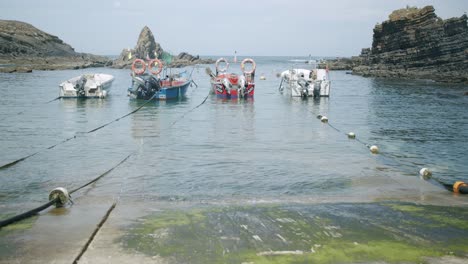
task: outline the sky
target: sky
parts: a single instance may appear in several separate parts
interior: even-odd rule
[[[21,21],[31,24],[41,30],[58,37],[73,47],[76,51],[102,55],[118,55],[125,48],[133,48],[143,27],[148,26],[163,49],[173,54],[187,52],[193,55],[233,55],[235,50],[239,56],[297,56],[344,57],[359,55],[361,49],[371,46],[374,26],[388,19],[388,15],[394,10],[410,6],[423,7],[427,5],[434,6],[436,14],[443,19],[461,16],[468,11],[468,0],[438,0],[434,1],[420,0],[325,0],[321,1],[311,0],[171,0],[39,0],[0,0],[0,19]]]

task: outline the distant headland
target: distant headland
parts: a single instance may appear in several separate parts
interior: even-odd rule
[[[429,79],[441,82],[468,82],[468,34],[467,15],[465,14],[458,18],[442,19],[436,16],[433,6],[427,6],[423,8],[408,7],[394,11],[389,15],[389,19],[375,26],[374,30],[372,47],[363,49],[359,56],[348,58],[339,58],[328,62],[330,69],[341,70],[352,70],[353,74],[365,76],[420,79]]]
[[[144,59],[157,57],[167,63],[169,67],[181,67],[201,63],[214,63],[214,61],[209,59],[202,59],[198,56],[193,56],[185,52],[183,52],[176,56],[170,54],[162,49],[159,43],[156,42],[152,33],[146,25],[141,32],[135,49],[124,49],[118,59],[114,61],[107,57],[84,53],[75,52],[74,48],[57,37],[40,30],[25,22],[6,20],[0,20],[0,72],[12,73],[15,72],[30,72],[33,70],[53,70],[76,69],[94,67],[102,67],[129,68],[134,59],[139,58]]]

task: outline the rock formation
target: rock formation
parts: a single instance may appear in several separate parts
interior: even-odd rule
[[[174,56],[163,50],[160,44],[156,42],[154,36],[149,28],[146,25],[142,30],[140,34],[138,39],[137,44],[134,49],[124,49],[121,53],[118,59],[115,60],[112,67],[119,68],[130,68],[134,60],[138,58],[143,60],[158,58],[169,67],[181,67],[189,65],[198,64],[205,64],[214,63],[214,61],[209,59],[205,60],[198,57],[200,56],[193,56],[185,52],[180,53],[178,56]]]
[[[16,71],[29,72],[35,69],[44,70],[71,69],[103,66],[110,63],[108,58],[85,53],[78,53],[70,46],[57,37],[44,32],[27,23],[16,21],[0,20],[0,64],[10,65],[6,67],[0,67],[0,72],[14,72]]]
[[[444,82],[468,82],[468,30],[466,14],[458,18],[452,18],[444,20],[436,16],[434,8],[430,5],[420,9],[414,7],[397,10],[390,14],[389,20],[375,26],[374,30],[372,48],[363,50],[360,56],[352,57],[353,74],[369,76],[428,79]]]

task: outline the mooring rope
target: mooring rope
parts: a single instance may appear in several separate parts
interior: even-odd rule
[[[15,216],[7,219],[5,220],[0,221],[0,228],[1,228],[17,221],[19,221],[32,216],[49,207],[57,203],[60,198],[58,197],[57,197],[38,207],[21,214]],[[119,166],[129,159],[128,158],[133,154],[130,154],[117,164],[94,179],[81,186],[70,191],[70,195],[83,188],[99,180]]]
[[[94,230],[90,237],[85,244],[76,258],[74,259],[73,264],[77,264],[79,260],[83,255],[86,251],[91,243],[94,239],[96,235],[105,223],[109,217],[111,213],[115,208],[116,206],[116,202],[114,202],[103,217],[97,226]]]
[[[461,181],[457,181],[453,184],[449,184],[442,181],[432,176],[432,172],[426,168],[422,168],[419,173],[424,180],[429,181],[435,185],[446,189],[455,193],[468,194],[468,184]],[[350,138],[355,140],[369,149],[372,153],[376,154],[378,153],[382,156],[392,161],[396,164],[403,165],[400,161],[392,156],[387,155],[384,153],[380,153],[377,147],[373,145],[373,146],[359,139],[354,133],[350,132],[351,133],[346,133],[336,127],[329,122],[327,117],[318,114],[317,118],[339,133],[347,135],[349,139]],[[400,184],[397,180],[394,181]]]
[[[100,126],[85,133],[85,134],[89,134],[99,130],[107,126],[124,118],[137,112],[155,98],[155,95],[149,99],[144,103],[140,106],[134,110],[112,121]],[[3,169],[10,167],[33,156],[41,152],[42,151],[39,151],[11,162],[0,166],[0,170]],[[76,135],[74,136],[66,139],[60,142],[46,148],[48,150],[55,148],[57,146],[65,143],[78,137]]]
[[[26,111],[32,109],[30,108],[26,109],[28,110],[24,110],[20,112],[15,113],[17,114],[9,115],[1,119],[0,118],[0,122],[5,120],[12,116],[16,115],[20,115],[26,112]],[[61,98],[60,96],[58,97],[57,97],[51,100],[44,103],[44,104],[48,104]]]
[[[10,218],[2,221],[0,221],[0,228],[1,228],[12,223],[26,218],[32,216],[45,209],[57,203],[59,199],[57,196],[56,198],[43,205],[24,213]],[[96,182],[115,169],[129,159],[129,157],[133,155],[132,153],[122,160],[117,164],[111,168],[94,179],[81,186],[74,189],[69,193],[72,194],[81,189],[95,182]],[[177,119],[169,125],[167,129],[171,128],[173,126],[182,119],[188,114],[201,106],[206,102],[208,98],[210,93],[203,99],[201,103],[187,111],[183,114]],[[145,105],[141,105],[138,110],[142,108]],[[147,103],[149,102],[145,102],[145,104]],[[134,110],[133,112],[137,111]],[[68,140],[64,141],[65,142]]]

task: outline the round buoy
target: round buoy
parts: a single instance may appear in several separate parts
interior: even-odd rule
[[[346,135],[348,135],[348,138],[353,139],[355,139],[356,136],[354,132],[350,132]]]
[[[51,191],[49,195],[49,201],[56,199],[57,199],[56,203],[55,204],[56,207],[63,207],[68,201],[70,197],[68,192],[65,188],[61,187],[58,187]]]
[[[260,75],[260,80],[266,80],[266,78],[263,74],[261,77]]]
[[[380,151],[379,150],[377,146],[374,145],[370,147],[370,149],[371,153],[376,154]]]
[[[420,176],[425,180],[427,180],[431,177],[432,173],[428,168],[422,168],[419,172]]]
[[[320,118],[321,122],[326,123],[328,122],[328,118],[325,116],[323,116]]]

